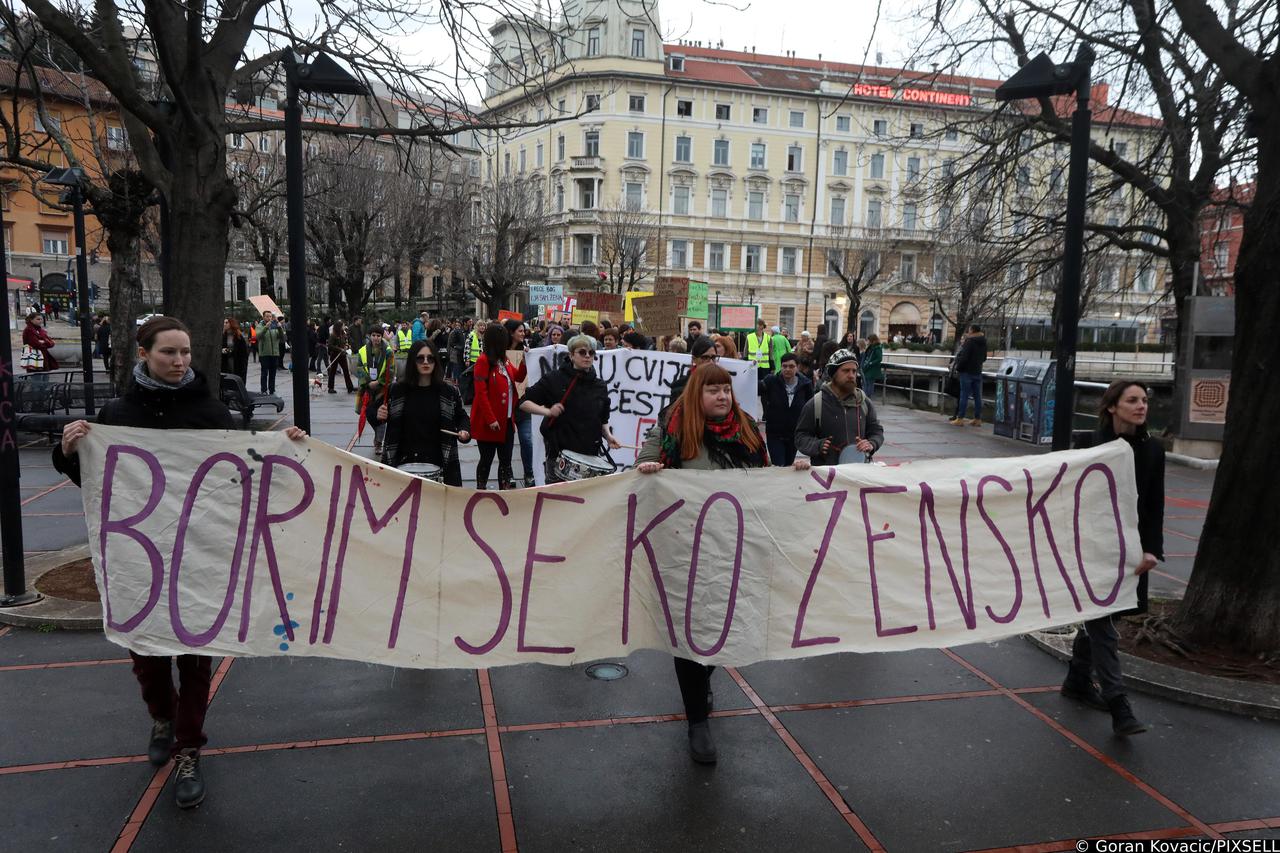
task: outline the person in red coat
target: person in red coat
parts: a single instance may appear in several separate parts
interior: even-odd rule
[[[477,489],[486,489],[494,456],[498,456],[498,479],[500,490],[515,488],[512,469],[513,443],[517,428],[514,418],[519,395],[517,384],[525,380],[528,371],[523,363],[516,367],[507,362],[506,353],[511,344],[509,334],[502,324],[492,322],[486,326],[482,342],[482,353],[474,364],[475,398],[471,413],[471,434],[476,439],[480,456],[476,471]]]
[[[51,351],[55,343],[44,327],[44,315],[33,312],[26,317],[26,325],[23,331],[22,342],[34,356],[35,361],[24,356],[22,365],[28,373],[45,374],[58,369],[59,365],[52,355]]]

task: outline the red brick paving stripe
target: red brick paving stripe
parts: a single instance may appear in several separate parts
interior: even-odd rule
[[[1183,579],[1158,569],[1150,569],[1151,573],[1173,581],[1180,584],[1185,587],[1189,585],[1189,581]]]
[[[1214,829],[1224,833],[1273,828],[1280,828],[1280,817],[1244,820],[1216,823],[1211,825]]]
[[[1199,537],[1190,535],[1164,526],[1164,532],[1197,543],[1199,542]]]
[[[48,513],[23,513],[23,518],[59,517],[84,517],[84,512],[52,512]]]
[[[12,626],[0,626],[0,638],[2,638],[6,635],[12,630]]]
[[[1056,841],[1035,843],[970,851],[967,853],[1058,853],[1058,851],[1077,851],[1077,839]],[[1106,839],[1110,841],[1133,840],[1164,840],[1180,838],[1196,834],[1196,829],[1190,826],[1185,826],[1139,832],[1087,837],[1096,840]]]
[[[127,820],[112,848],[112,853],[127,853],[130,849],[161,793],[169,774],[172,762],[168,762],[165,766],[158,768],[144,793]],[[211,705],[228,672],[235,660],[233,657],[224,657],[211,679],[207,705]]]
[[[1213,838],[1222,838],[1221,834],[1216,831],[1112,758],[1099,750],[1082,737],[1075,733],[1047,714],[1000,684],[980,669],[949,649],[943,648],[942,652],[983,680],[1005,693],[1015,702],[1083,750],[1119,776],[1129,782],[1191,825],[1196,830]]]
[[[0,666],[0,672],[71,668],[104,665],[131,664],[131,659],[104,659],[102,660],[74,661],[57,662],[38,664],[6,665]],[[4,632],[0,632],[1,637]]]
[[[121,756],[85,759],[76,759],[59,762],[50,762],[37,764],[15,765],[0,767],[0,776],[9,775],[86,767],[107,766],[121,764],[146,762],[146,756]]]
[[[1166,506],[1187,509],[1207,509],[1209,505],[1208,501],[1166,496]]]
[[[63,480],[63,481],[36,494],[22,501],[20,506],[25,506],[53,492],[70,484],[71,480]]]
[[[857,816],[821,770],[735,667],[725,667],[724,671],[734,680],[788,748],[863,843],[873,853],[884,853],[884,847],[861,819]]]
[[[516,853],[518,847],[501,743],[500,733],[488,669],[475,670],[480,690],[484,721],[484,732],[488,749],[502,853]]]

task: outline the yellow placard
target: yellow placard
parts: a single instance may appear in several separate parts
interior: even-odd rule
[[[634,299],[648,297],[654,295],[653,292],[647,292],[633,291],[625,294],[624,309],[624,319],[629,322],[634,322],[635,318],[632,304]]]
[[[589,310],[576,308],[573,313],[573,318],[574,322],[580,324],[587,321],[591,321],[598,324],[600,312],[596,310]]]

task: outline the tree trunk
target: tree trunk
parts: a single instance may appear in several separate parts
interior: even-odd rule
[[[111,256],[109,284],[109,311],[111,319],[111,344],[112,352],[110,377],[121,391],[125,388],[130,377],[135,359],[136,347],[135,318],[142,313],[143,289],[140,271],[141,237],[137,229],[131,233],[124,227],[108,227],[103,223],[106,230],[107,246]]]
[[[207,377],[215,377],[220,373],[221,353],[220,337],[224,310],[223,293],[231,214],[236,198],[235,187],[226,176],[225,157],[215,157],[216,163],[209,163],[209,151],[197,149],[192,151],[175,151],[172,183],[169,204],[173,251],[173,302],[176,315],[188,325],[192,333],[193,366]],[[210,393],[218,393],[218,382],[210,381]],[[201,175],[202,166],[211,170],[207,177]]]
[[[1235,332],[1231,385],[1223,449],[1190,583],[1176,618],[1180,628],[1194,642],[1223,644],[1242,653],[1274,652],[1280,648],[1280,550],[1269,536],[1280,503],[1280,443],[1276,442],[1275,427],[1280,421],[1280,387],[1277,383],[1280,358],[1273,331],[1280,327],[1280,256],[1274,249],[1280,242],[1280,100],[1272,96],[1269,104],[1255,104],[1259,127],[1256,195],[1247,213],[1236,271]]]
[[[403,284],[402,275],[399,263],[397,262],[393,277],[394,300],[394,304],[397,311],[401,309],[403,302]]]

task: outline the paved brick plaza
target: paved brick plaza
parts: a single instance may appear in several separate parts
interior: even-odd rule
[[[518,666],[484,671],[416,671],[321,659],[224,659],[217,665],[203,766],[210,796],[198,809],[182,813],[173,806],[168,767],[156,772],[143,755],[150,726],[122,650],[95,632],[40,632],[0,627],[0,817],[6,850],[781,850],[1069,850],[1083,836],[1280,837],[1280,723],[1215,712],[1135,693],[1133,703],[1152,731],[1127,741],[1111,736],[1109,717],[1058,696],[1063,666],[1022,639],[936,651],[832,656],[717,671],[713,679],[718,766],[696,766],[687,756],[680,698],[668,655],[641,651],[625,660],[630,675],[611,683],[589,679],[581,667]],[[42,443],[23,449],[24,533],[29,554],[85,541],[78,490],[61,484]],[[882,415],[889,440],[879,458],[891,462],[947,456],[1018,455],[1029,448],[976,429],[951,427],[940,417],[889,406]],[[1213,474],[1170,465],[1167,475],[1166,562],[1153,577],[1153,595],[1178,595],[1190,572]],[[345,448],[354,431],[350,396],[321,394],[314,402],[313,434]],[[289,421],[264,419],[254,425],[279,429]],[[473,471],[475,450],[467,449],[462,470]],[[370,453],[369,432],[355,450]]]

